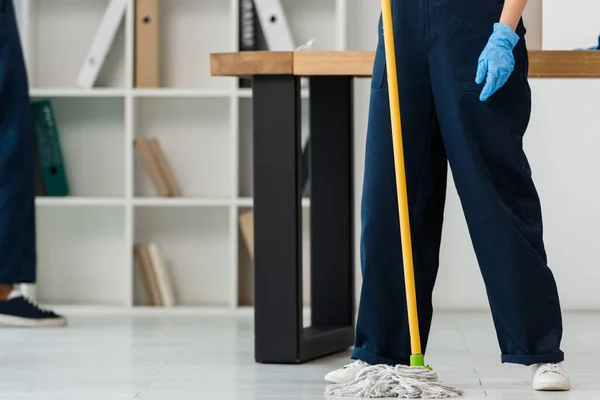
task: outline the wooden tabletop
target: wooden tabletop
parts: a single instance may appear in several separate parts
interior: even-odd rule
[[[362,78],[371,77],[375,53],[371,51],[311,51],[289,52],[255,51],[257,52],[242,52],[220,53],[211,54],[211,76],[248,77],[255,75],[284,75],[288,74],[300,76],[337,75],[352,76]],[[529,51],[530,69],[529,76],[533,78],[600,78],[600,51]]]

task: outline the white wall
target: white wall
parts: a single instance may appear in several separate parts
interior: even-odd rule
[[[600,278],[600,268],[596,265],[595,240],[600,237],[600,228],[593,223],[600,217],[600,208],[595,201],[600,191],[594,184],[600,181],[600,158],[596,155],[600,144],[600,120],[596,118],[597,94],[600,90],[600,80],[550,80],[532,79],[533,101],[532,122],[526,136],[525,146],[542,200],[546,243],[550,266],[557,278],[563,309],[587,309],[600,307],[600,292],[596,288],[596,283]],[[484,287],[473,251],[460,204],[450,174],[442,246],[440,271],[435,293],[436,308],[487,309],[488,305]],[[356,84],[355,118],[356,134],[355,146],[357,249],[357,298],[360,293],[360,261],[358,247],[360,236],[360,203],[364,157],[364,147],[368,112],[369,80],[358,80]],[[373,50],[376,44],[379,3],[371,0],[349,0],[349,28],[348,47],[353,50]],[[530,0],[525,16],[529,49],[540,49],[542,42],[541,0]]]
[[[600,32],[600,1],[596,0],[545,0],[543,11],[543,50],[569,50],[587,48],[597,45]]]

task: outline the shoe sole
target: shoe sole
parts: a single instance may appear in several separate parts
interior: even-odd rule
[[[67,320],[63,318],[34,319],[14,316],[4,315],[0,315],[0,325],[4,326],[21,327],[52,327],[67,326]]]
[[[534,390],[539,391],[569,391],[570,389],[570,384],[563,385],[551,384],[540,384],[536,386],[534,386]]]

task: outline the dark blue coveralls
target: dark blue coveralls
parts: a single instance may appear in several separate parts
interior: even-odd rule
[[[36,253],[35,234],[35,190],[34,137],[30,116],[28,83],[21,45],[12,0],[0,0],[0,283],[33,283],[35,279]]]
[[[561,362],[565,356],[561,350],[562,318],[555,280],[548,266],[542,235],[541,207],[521,141],[530,120],[531,94],[528,82],[528,58],[522,20],[517,29],[520,40],[514,51],[515,69],[508,82],[485,102],[478,100],[483,86],[475,83],[478,60],[503,9],[504,0],[394,0],[392,4],[396,46],[409,205],[422,350],[426,349],[432,315],[432,297],[438,266],[448,164],[451,168],[489,300],[502,356],[500,361],[527,365],[543,362]],[[363,281],[353,358],[372,364],[408,364],[411,352],[406,307],[387,82],[382,25],[380,20],[379,43],[373,72],[367,140],[362,207],[361,257]]]

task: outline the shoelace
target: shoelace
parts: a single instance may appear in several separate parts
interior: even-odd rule
[[[562,376],[564,376],[564,375],[560,369],[557,364],[545,364],[540,367],[541,368],[541,372],[540,375],[546,373],[551,372],[556,373]]]
[[[352,363],[348,364],[344,366],[343,365],[343,369],[345,369],[362,364],[363,363],[359,360],[357,360]]]
[[[24,297],[25,301],[42,312],[45,313],[50,313],[52,312],[48,309],[43,307],[36,302],[26,297]]]

